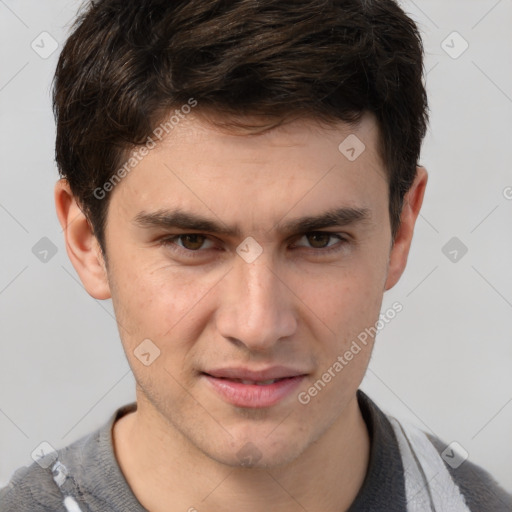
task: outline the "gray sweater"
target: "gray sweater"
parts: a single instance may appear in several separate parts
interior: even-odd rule
[[[83,512],[145,512],[125,480],[114,454],[112,438],[112,428],[115,421],[126,413],[136,409],[136,404],[132,403],[119,408],[101,428],[58,451],[58,460],[66,466],[70,474],[60,488],[56,484],[50,467],[44,469],[37,463],[18,469],[14,474],[8,486],[0,490],[0,512],[67,512],[63,502],[63,494],[73,496]],[[370,434],[371,444],[369,465],[363,485],[348,512],[378,511],[387,512],[406,512],[404,473],[398,445],[392,426],[386,416],[362,391],[358,391],[358,402]],[[469,509],[473,512],[512,512],[512,496],[504,491],[486,471],[466,460],[457,470],[447,466],[455,482],[459,487]],[[448,445],[436,438],[428,436],[440,454]]]

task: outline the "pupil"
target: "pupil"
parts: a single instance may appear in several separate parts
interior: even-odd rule
[[[308,235],[308,240],[313,247],[316,248],[322,248],[326,246],[330,237],[330,235],[326,233],[314,233],[310,235]],[[317,241],[318,243],[318,238],[322,239],[323,238],[325,242],[324,244],[320,243],[321,247],[314,246]],[[311,237],[314,241],[315,239],[315,242],[311,242],[313,241],[309,238]]]
[[[192,234],[188,235],[184,235],[183,238],[183,245],[188,249],[192,250],[199,249],[201,246],[203,242],[203,237],[200,235],[195,234]],[[192,241],[191,243],[192,247],[187,247],[187,244],[190,245],[189,242],[191,239]]]

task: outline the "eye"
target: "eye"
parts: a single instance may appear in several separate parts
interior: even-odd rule
[[[206,250],[215,248],[215,242],[210,239],[207,235],[196,233],[189,233],[170,236],[160,240],[160,244],[179,255],[190,258],[205,256]],[[343,250],[346,245],[350,243],[348,239],[341,234],[318,231],[303,234],[299,240],[305,239],[308,245],[295,243],[293,248],[303,248],[311,253],[315,255],[323,255]],[[335,243],[329,243],[332,239]]]
[[[349,242],[345,237],[340,234],[327,232],[317,231],[319,232],[311,232],[303,235],[300,240],[305,238],[315,252],[320,252],[323,254],[341,250]],[[339,243],[329,244],[329,239],[335,239],[339,240]],[[303,245],[296,245],[296,247],[306,247]]]
[[[167,246],[176,252],[189,255],[194,252],[200,252],[199,249],[208,249],[213,247],[213,242],[204,235],[195,233],[188,234],[183,234],[171,236],[161,240],[161,244]],[[210,242],[211,246],[209,247],[203,247],[204,241]],[[177,242],[181,241],[181,245]]]

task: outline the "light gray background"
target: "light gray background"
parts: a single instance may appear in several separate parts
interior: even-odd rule
[[[511,157],[512,85],[512,0],[403,1],[403,6],[419,24],[424,37],[431,123],[420,162],[427,167],[430,176],[423,209],[417,225],[407,270],[398,285],[385,295],[383,312],[397,299],[405,309],[380,333],[363,389],[385,410],[412,421],[447,442],[457,441],[470,453],[470,459],[488,469],[505,488],[512,492],[512,349],[510,320],[512,316],[512,199]],[[79,2],[70,0],[0,0],[0,178],[1,263],[0,270],[1,340],[0,369],[0,485],[6,484],[15,468],[31,462],[30,453],[44,440],[59,448],[101,426],[118,406],[134,400],[134,381],[119,340],[110,302],[95,301],[85,293],[66,255],[62,233],[54,212],[53,187],[58,175],[54,162],[54,124],[50,103],[50,83],[60,49],[44,60],[31,47],[32,40],[42,46],[40,34],[45,31],[62,44]],[[455,60],[440,45],[455,30],[470,44],[467,50]],[[441,250],[454,235],[468,247],[468,253],[455,264]],[[44,236],[57,246],[58,253],[45,263],[36,258],[31,249]],[[446,42],[452,54],[461,52],[463,41],[452,35]]]

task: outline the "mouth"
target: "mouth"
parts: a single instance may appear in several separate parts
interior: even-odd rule
[[[269,379],[260,381],[256,381],[245,379],[230,379],[222,377],[217,377],[224,380],[228,380],[231,382],[238,382],[245,385],[254,385],[263,386],[273,384],[276,382],[289,378],[293,378],[291,377],[286,377],[275,379]],[[212,377],[214,376],[209,375]],[[204,374],[207,375],[209,374]]]
[[[226,370],[209,373],[203,371],[201,375],[212,390],[224,401],[238,407],[253,408],[260,408],[271,407],[283,401],[302,383],[308,374],[282,369],[272,369],[265,372],[249,372],[245,370]],[[289,373],[289,375],[273,376],[263,375],[267,373]]]

